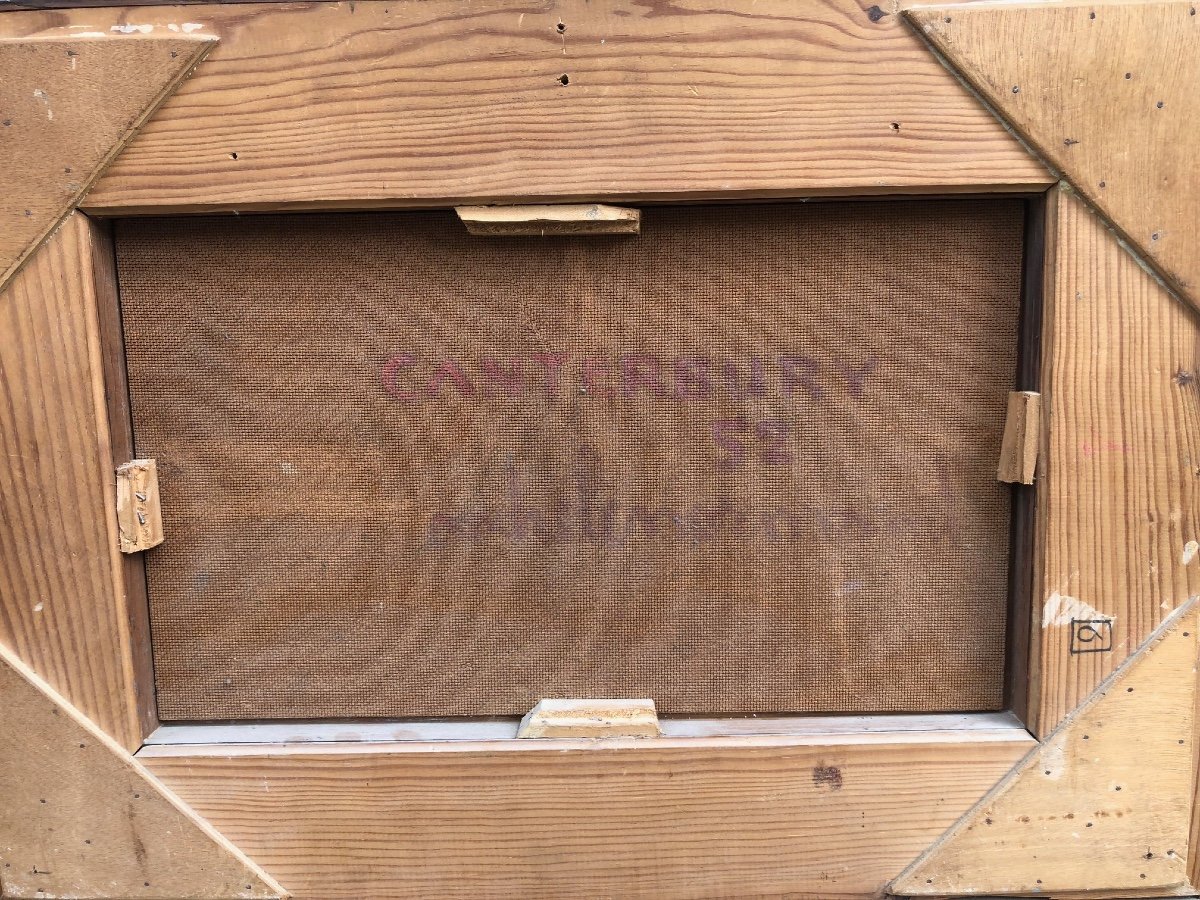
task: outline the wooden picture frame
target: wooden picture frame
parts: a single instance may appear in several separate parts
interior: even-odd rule
[[[842,0],[729,4],[684,0],[545,3],[355,1],[33,9],[0,14],[0,144],[10,156],[0,211],[0,371],[7,400],[0,408],[0,641],[7,726],[0,748],[0,783],[15,800],[0,812],[0,897],[786,896],[820,898],[993,895],[1149,897],[1194,895],[1195,734],[1200,455],[1195,260],[1199,190],[1186,163],[1200,33],[1189,3],[988,6],[901,11]],[[503,727],[423,730],[417,726],[157,728],[140,558],[121,554],[115,469],[133,457],[112,252],[104,219],[123,215],[713,199],[1006,193],[1044,196],[1025,299],[1041,298],[1042,352],[1017,387],[1041,394],[1041,422],[1022,445],[1036,451],[1036,494],[1027,493],[1035,545],[1013,565],[1031,585],[1012,640],[1030,675],[1013,693],[1011,714],[683,722],[663,738],[514,740]]]

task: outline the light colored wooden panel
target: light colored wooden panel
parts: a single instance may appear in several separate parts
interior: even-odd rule
[[[1025,733],[1008,729],[991,732],[939,732],[861,735],[848,739],[782,737],[531,742],[147,747],[138,756],[159,778],[301,898],[547,898],[640,897],[655,898],[778,895],[826,900],[875,897],[884,884],[999,779],[1033,743]]]
[[[1093,890],[1112,892],[1187,885],[1188,834],[1192,788],[1197,649],[1200,644],[1200,607],[1195,599],[1165,624],[1078,710],[893,884],[891,890],[902,896],[1000,895]]]
[[[87,720],[8,650],[0,646],[0,702],[5,722],[0,734],[0,878],[5,898],[71,897],[76,898],[277,898],[285,893],[236,849],[156,782],[138,762]]]
[[[214,43],[211,38],[166,35],[153,37],[107,37],[0,41],[0,156],[4,161],[4,189],[0,194],[0,288],[70,210],[111,159]]]
[[[733,8],[716,0],[553,2],[516,6],[506,0],[260,4],[14,13],[0,18],[0,29],[13,34],[74,27],[147,29],[152,35],[197,24],[222,41],[110,169],[85,201],[87,210],[247,209],[295,204],[325,207],[621,198],[639,195],[882,193],[1039,187],[1053,182],[1046,171],[945,71],[898,16],[851,0],[766,0]]]
[[[130,643],[124,567],[118,549],[113,466],[103,380],[93,256],[99,239],[86,216],[73,213],[0,295],[0,640],[123,746],[134,750],[145,733],[133,674],[138,650]]]
[[[1200,592],[1200,357],[1200,334],[1194,314],[1142,269],[1092,211],[1068,190],[1054,195],[1047,227],[1051,264],[1048,268],[1043,345],[1043,467],[1038,492],[1039,574],[1035,581],[1033,725],[1036,734],[1046,735],[1102,681],[1172,610]],[[1078,622],[1096,621],[1092,634]]]
[[[1100,209],[1138,250],[1196,304],[1200,306],[1200,191],[1197,187],[1197,123],[1200,119],[1200,24],[1194,1],[1109,4],[1048,3],[914,9],[905,13],[932,44],[1085,197]]]

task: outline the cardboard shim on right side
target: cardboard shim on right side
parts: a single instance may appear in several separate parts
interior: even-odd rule
[[[1008,895],[1064,892],[1169,889],[1186,884],[1189,816],[1193,782],[1193,721],[1195,717],[1197,637],[1200,632],[1200,601],[1193,599],[1168,620],[1073,714],[940,839],[892,883],[891,893],[902,896]]]

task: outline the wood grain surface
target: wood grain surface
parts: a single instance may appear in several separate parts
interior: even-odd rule
[[[0,646],[0,704],[4,712],[4,726],[0,731],[0,883],[5,898],[171,898],[175,900],[222,900],[236,898],[277,898],[285,895],[281,888],[152,778],[143,767],[71,706],[8,650]]]
[[[1200,634],[1200,607],[1195,599],[1161,627],[1115,674],[969,813],[890,887],[903,896],[1003,895],[1090,890],[1116,891],[1186,886],[1189,818],[1192,790],[1197,647]]]
[[[0,18],[0,31],[11,34],[114,28],[157,34],[202,26],[193,33],[219,35],[222,42],[92,190],[86,208],[98,212],[445,204],[642,197],[934,192],[1037,188],[1052,183],[1048,174],[938,63],[895,13],[848,0],[768,0],[731,9],[712,0],[544,2],[519,7],[503,0],[381,3],[248,4],[14,13]]]
[[[139,756],[147,767],[300,898],[529,898],[786,896],[804,900],[876,897],[887,882],[1003,775],[1033,743],[1022,731],[869,735],[838,739],[784,737],[533,742],[147,747]]]
[[[1192,0],[1111,4],[1034,4],[909,10],[905,13],[921,32],[1054,168],[1063,172],[1078,192],[1110,219],[1129,243],[1195,305],[1200,306],[1200,191],[1197,187],[1196,127],[1200,111],[1200,17]]]
[[[0,289],[69,211],[109,162],[211,46],[212,38],[168,34],[151,37],[0,40],[0,157],[5,161],[4,189],[0,194]]]
[[[125,567],[118,550],[114,475],[102,369],[93,256],[101,236],[85,215],[73,213],[0,295],[0,479],[0,640],[124,747],[135,750],[150,724],[143,719],[133,672],[140,649],[131,645],[127,615]]]
[[[1048,228],[1049,254],[1043,358],[1044,477],[1039,477],[1039,572],[1033,632],[1035,734],[1048,734],[1175,608],[1200,592],[1200,380],[1200,334],[1194,314],[1142,269],[1093,211],[1066,189],[1052,199]],[[1071,622],[1098,621],[1092,637]]]

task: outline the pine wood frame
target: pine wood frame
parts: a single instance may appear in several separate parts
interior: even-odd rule
[[[221,44],[104,172],[78,208],[5,289],[33,308],[52,297],[72,301],[84,333],[56,331],[56,320],[0,336],[63,343],[74,362],[72,404],[36,423],[36,439],[77,464],[47,487],[36,539],[47,589],[20,573],[0,574],[0,641],[296,897],[475,896],[875,896],[1066,718],[1182,603],[1200,592],[1188,547],[1200,528],[1193,487],[1197,413],[1190,390],[1197,323],[1048,170],[1027,153],[927,51],[893,12],[830,0],[795,11],[782,1],[728,14],[705,2],[652,4],[654,16],[616,0],[599,11],[571,2],[515,12],[501,0],[477,7],[370,0],[356,5],[147,7],[16,13],[0,17],[0,34],[13,39],[94,31],[175,37],[184,29],[217,36]],[[452,742],[402,729],[309,744],[270,734],[268,742],[146,743],[154,728],[138,564],[104,545],[116,535],[111,471],[131,454],[119,346],[115,280],[102,217],[154,212],[426,206],[466,203],[974,193],[1046,191],[1045,326],[1040,387],[1045,401],[1029,623],[1031,678],[1014,703],[1032,733],[1000,717],[850,718],[760,727],[707,723],[653,742],[517,741],[476,732]],[[1152,896],[1190,892],[1178,865],[1165,865],[1145,888],[1126,886],[1120,859],[1059,896]],[[436,105],[415,104],[400,125],[384,113],[407,94],[397,74],[363,79],[358,94],[346,94],[346,80],[396,55]],[[1112,620],[1111,653],[1072,654],[1071,623],[1087,608]],[[524,94],[512,111],[489,112],[468,98],[505,78]],[[36,397],[62,360],[41,355],[10,383]],[[630,52],[593,49],[568,57],[565,42],[589,31],[630,41]],[[487,132],[503,127],[524,140],[553,144],[554,153],[487,143]],[[1184,838],[1171,850],[1184,861],[1192,804],[1166,796]],[[315,106],[303,107],[255,86],[293,82]],[[654,101],[680,85],[695,98],[711,90],[716,103]],[[576,114],[562,97],[597,83],[590,105]],[[436,153],[408,140],[403,128],[436,132]],[[1086,310],[1071,302],[1082,284],[1105,297]],[[34,600],[54,605],[50,626],[27,612]],[[681,44],[680,67],[661,67],[653,58]],[[788,107],[804,82],[834,85]],[[551,112],[536,129],[520,123],[540,103]],[[577,73],[568,86],[556,80],[565,55]],[[16,484],[23,464],[9,457],[5,484]],[[1072,586],[1090,580],[1101,596],[1080,597]],[[1185,752],[1192,759],[1191,709],[1186,709]],[[727,59],[716,75],[691,61]],[[804,128],[779,127],[782,112],[799,117]],[[102,536],[80,556],[81,532]],[[649,102],[630,87],[650,83]],[[719,132],[753,127],[733,141]],[[630,111],[655,119],[641,129]],[[489,40],[506,51],[488,58]]]

